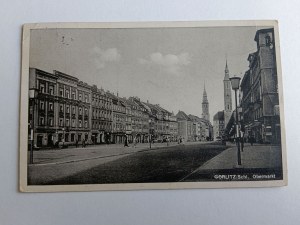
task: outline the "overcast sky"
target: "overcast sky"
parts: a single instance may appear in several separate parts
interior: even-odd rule
[[[249,53],[257,51],[254,39],[257,27],[219,27],[215,28],[158,28],[136,29],[59,29],[31,30],[30,59],[30,66],[50,72],[57,70],[72,75],[89,84],[93,84],[115,93],[119,92],[120,97],[138,96],[144,101],[148,100],[152,103],[159,104],[166,109],[175,113],[182,110],[189,114],[201,116],[202,110],[202,100],[204,81],[208,95],[211,122],[214,114],[224,108],[223,89],[223,83],[226,55],[228,62],[230,76],[243,74],[248,68],[247,58]]]

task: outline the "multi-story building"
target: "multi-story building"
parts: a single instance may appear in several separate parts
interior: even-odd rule
[[[232,93],[231,83],[229,79],[229,71],[227,63],[227,59],[226,61],[225,72],[224,81],[223,79],[224,91],[224,122],[225,128],[231,116],[232,112],[232,98],[231,91]]]
[[[216,140],[221,139],[224,135],[225,126],[224,125],[224,111],[220,111],[216,113],[213,118],[213,124],[214,140]]]
[[[179,111],[176,116],[177,117],[178,127],[178,137],[184,141],[189,141],[193,140],[193,136],[192,133],[193,123],[190,118],[189,118],[185,112],[181,111]]]
[[[94,144],[96,144],[107,143],[111,141],[112,123],[113,119],[112,118],[112,98],[107,95],[105,91],[101,88],[102,89],[98,89],[96,85],[91,86],[92,98],[91,108],[92,114],[92,128],[91,126],[92,140]]]
[[[113,143],[124,143],[125,139],[126,131],[126,107],[122,100],[118,97],[118,93],[117,96],[116,96],[108,91],[107,90],[106,95],[113,100],[112,101],[112,135],[110,141]]]
[[[137,141],[140,142],[145,143],[143,142],[148,142],[149,130],[149,114],[147,109],[144,104],[140,101],[140,98],[136,97],[130,97],[129,100],[135,103],[135,114],[134,118],[136,122],[136,128],[139,128],[135,131],[138,132]]]
[[[159,105],[142,102],[138,97],[122,98],[102,89],[98,89],[96,85],[91,86],[75,77],[58,71],[51,73],[36,69],[30,67],[30,89],[37,89],[38,96],[30,100],[29,111],[29,134],[33,133],[35,147],[52,147],[55,145],[64,146],[84,143],[89,144],[114,143],[124,143],[126,134],[128,139],[131,143],[135,137],[138,142],[148,142],[150,133],[152,138],[161,141],[168,139],[174,141],[178,141],[178,132],[179,128],[178,124],[177,117]],[[189,119],[186,125],[187,134],[185,140],[192,140],[193,124]]]
[[[170,137],[170,141],[175,142],[179,141],[178,140],[178,124],[177,119],[173,112],[172,112],[169,118],[170,122],[169,120],[169,127]]]
[[[171,113],[164,109],[158,104],[151,104],[148,102],[146,103],[142,103],[145,104],[150,110],[149,115],[149,119],[152,119],[154,126],[153,124],[154,132],[154,139],[156,139],[159,141],[163,141],[167,139],[168,137],[170,140],[170,119]]]
[[[53,74],[40,70],[34,68],[30,68],[29,89],[35,89],[39,92],[37,98],[31,104],[29,112],[29,120],[34,132],[34,146],[39,147],[52,147],[56,144],[61,144],[66,145],[85,140],[87,143],[91,141],[91,135],[90,131],[91,127],[90,105],[90,94],[91,96],[90,86],[80,81],[75,77],[62,73],[58,71],[54,71]]]
[[[280,123],[278,111],[279,106],[277,73],[276,62],[274,28],[270,29],[262,29],[257,31],[254,39],[257,44],[257,51],[253,53],[249,54],[248,60],[249,62],[249,69],[244,76],[241,83],[241,96],[242,118],[242,127],[244,127],[245,134],[245,138],[254,137],[257,142],[272,143],[280,142]]]

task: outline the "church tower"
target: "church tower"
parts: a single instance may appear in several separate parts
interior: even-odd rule
[[[232,104],[231,87],[231,83],[229,79],[229,72],[227,63],[227,59],[226,58],[225,74],[223,82],[224,86],[224,126],[226,127],[227,124],[231,116],[232,110]]]
[[[205,83],[204,85],[203,97],[202,106],[202,118],[207,120],[210,121],[209,108],[209,103],[207,97],[206,89],[205,88]]]

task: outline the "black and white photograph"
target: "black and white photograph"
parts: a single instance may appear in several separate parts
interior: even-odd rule
[[[26,192],[79,191],[110,190],[249,187],[287,186],[286,153],[278,25],[276,21],[218,21],[212,22],[161,22],[127,23],[71,23],[25,24],[23,28],[20,124],[20,190]]]

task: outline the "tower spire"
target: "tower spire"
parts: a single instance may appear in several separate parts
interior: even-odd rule
[[[225,73],[224,80],[229,80],[229,69],[228,69],[227,56],[226,58],[226,62],[225,69]]]

